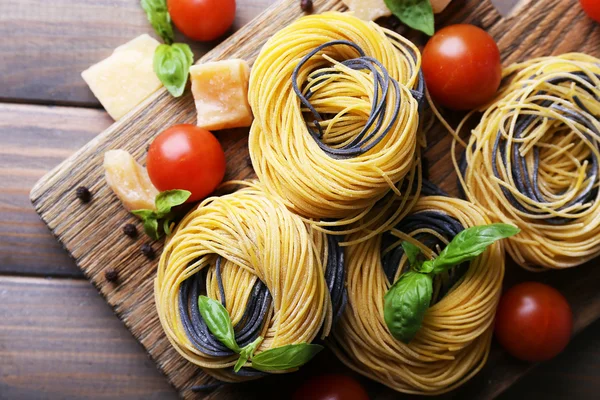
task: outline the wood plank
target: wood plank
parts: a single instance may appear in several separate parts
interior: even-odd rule
[[[122,209],[103,181],[101,163],[103,153],[112,147],[129,149],[138,159],[143,160],[144,149],[155,133],[172,124],[194,121],[195,111],[190,95],[175,100],[163,91],[159,91],[127,118],[117,123],[48,175],[33,190],[31,196],[36,208],[53,231],[77,260],[78,264],[115,309],[117,314],[146,348],[184,398],[193,398],[190,387],[204,381],[197,368],[180,358],[166,341],[158,322],[152,299],[152,278],[155,272],[155,263],[146,261],[139,253],[140,242],[124,241],[116,227],[134,219]],[[449,9],[438,18],[439,23],[471,22],[484,27],[499,41],[505,63],[537,55],[552,54],[573,50],[585,51],[600,56],[600,28],[585,17],[581,9],[574,7],[575,1],[550,0],[546,2],[533,2],[518,15],[506,20],[502,19],[488,1],[464,0],[453,2]],[[300,15],[295,0],[286,0],[275,6],[206,56],[205,60],[235,57],[242,57],[252,61],[264,41],[274,32]],[[481,374],[465,389],[472,398],[494,398],[512,382],[529,370],[529,365],[515,365],[502,356],[491,360],[488,367],[499,373],[498,380],[486,379],[487,374]],[[247,130],[219,133],[228,161],[227,178],[243,179],[254,175],[247,163]],[[449,136],[438,125],[427,134],[437,152],[435,158],[429,154],[432,179],[455,194],[455,176],[446,174],[453,169],[448,163]],[[556,285],[562,290],[575,296],[597,292],[598,273],[588,268],[573,269],[571,279],[558,278]],[[578,327],[588,326],[599,315],[600,305],[597,295],[577,303]],[[71,201],[73,189],[82,184],[92,188],[97,200],[83,209],[79,203]],[[101,272],[109,265],[117,269],[126,279],[116,288],[105,284]],[[316,0],[316,10],[344,9],[338,0]],[[397,394],[380,387],[379,398],[394,398]],[[253,386],[240,385],[228,390],[250,391]],[[424,36],[410,35],[418,43],[424,43]],[[580,33],[585,32],[585,40]]]
[[[56,0],[51,2],[44,0],[0,0],[0,50],[0,100],[9,101],[95,106],[100,105],[79,75],[82,71],[111,54],[114,48],[143,33],[154,34],[137,0]],[[276,0],[238,0],[236,18],[232,31],[239,29]],[[186,41],[191,44],[195,55],[199,57],[214,47],[217,42],[201,43],[188,41],[179,33],[176,41]]]
[[[600,373],[600,321],[596,321],[569,344],[566,351],[555,359],[542,365],[524,379],[505,392],[499,399],[504,400],[527,399],[596,399],[600,390],[600,383],[599,379]]]
[[[81,271],[55,239],[36,213],[29,200],[28,193],[37,180],[110,125],[112,121],[104,111],[77,108],[0,104],[0,186],[0,274],[12,273],[21,274],[71,276],[82,277]]]
[[[13,399],[73,399],[103,397],[135,399],[175,399],[176,395],[140,347],[88,282],[60,279],[49,279],[0,277],[0,348],[0,398]],[[600,372],[600,321],[590,327],[570,344],[566,352],[554,360],[544,365],[501,397],[506,400],[525,397],[561,399],[576,398],[592,398],[599,390],[597,377]],[[299,373],[242,386],[235,385],[220,392],[222,397],[244,399],[259,398],[255,395],[268,386],[273,396],[266,395],[261,399],[288,398],[305,378],[325,372],[347,372],[334,359],[333,354],[325,353],[312,365]],[[396,397],[384,396],[382,387],[359,378],[374,399],[391,399]]]
[[[0,399],[48,398],[67,399],[96,398],[100,396],[108,398],[149,399],[177,399],[176,394],[149,359],[143,349],[113,314],[110,308],[88,282],[58,279],[18,278],[0,277],[0,360]]]

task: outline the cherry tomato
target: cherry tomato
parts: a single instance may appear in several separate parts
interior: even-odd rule
[[[579,0],[582,7],[589,17],[600,23],[600,1],[596,0]]]
[[[204,198],[214,191],[225,175],[225,155],[219,142],[211,132],[193,125],[184,124],[171,127],[157,136],[150,146],[147,157],[147,169],[151,180],[155,187],[161,191],[178,189],[189,190],[192,194],[187,202],[193,202]]]
[[[236,0],[168,0],[168,10],[172,20],[177,28],[186,36],[192,39],[200,41],[209,41],[214,40],[223,35],[232,25],[235,18],[236,4]]]
[[[292,400],[369,400],[369,396],[362,386],[357,381],[350,377],[344,375],[334,374],[329,375],[315,376],[307,380],[294,394]]]
[[[502,297],[497,310],[495,331],[497,339],[504,348],[515,357],[525,361],[544,361],[552,358],[561,352],[569,342],[572,331],[572,314],[570,306],[562,294],[555,289],[545,284],[534,282],[525,282],[517,285],[508,290]]]
[[[466,110],[473,109],[484,104],[492,99],[500,86],[502,73],[500,54],[498,47],[493,38],[485,31],[475,26],[466,24],[459,24],[446,27],[437,32],[427,43],[422,54],[422,69],[428,90],[434,101],[449,108],[457,110]]]

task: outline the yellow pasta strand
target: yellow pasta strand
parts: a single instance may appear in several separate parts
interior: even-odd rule
[[[464,274],[439,301],[427,310],[421,330],[408,346],[392,337],[384,320],[384,296],[392,284],[385,275],[382,262],[382,236],[380,235],[347,248],[347,271],[348,305],[342,318],[335,328],[331,348],[343,363],[357,372],[400,392],[414,394],[436,395],[450,391],[465,383],[481,369],[487,360],[491,341],[495,311],[499,300],[504,272],[504,250],[501,243],[494,243],[480,256],[471,262]],[[410,215],[426,212],[440,213],[454,218],[465,228],[488,224],[489,220],[478,207],[461,200],[437,196],[421,197]],[[418,234],[428,234],[439,237],[432,228],[421,228],[406,232],[394,229],[390,232],[400,240],[409,240],[416,244],[414,237]],[[424,255],[434,256],[440,249],[425,249]],[[407,260],[403,255],[398,269],[399,273],[406,266]]]

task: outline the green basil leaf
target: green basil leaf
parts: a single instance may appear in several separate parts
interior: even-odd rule
[[[402,241],[402,247],[408,259],[410,266],[414,268],[419,268],[423,261],[420,257],[422,254],[420,249],[415,245],[406,241]]]
[[[171,233],[171,231],[170,226],[171,222],[169,219],[165,219],[163,222],[163,230],[166,235],[170,235]]]
[[[445,271],[454,266],[473,259],[482,254],[488,246],[499,240],[513,236],[519,233],[520,229],[512,225],[498,223],[489,225],[477,226],[466,229],[459,233],[444,249],[436,259],[427,261],[421,267],[420,272],[437,274]]]
[[[168,191],[164,191],[158,194],[155,200],[155,203],[157,211],[157,215],[161,218],[170,212],[173,207],[178,206],[186,202],[191,195],[191,192],[184,190],[170,190]]]
[[[211,333],[222,343],[227,347],[239,354],[241,350],[236,342],[233,326],[228,312],[219,301],[203,296],[199,296],[198,303],[200,312]]]
[[[399,278],[389,290],[384,297],[384,319],[389,330],[394,338],[408,344],[414,337],[421,327],[422,321],[431,301],[433,290],[433,281],[431,276],[411,271],[406,273]]]
[[[240,353],[240,357],[234,367],[234,371],[237,372],[243,367],[248,360],[252,358],[253,354],[258,346],[263,342],[263,337],[259,337],[249,344],[241,349]]]
[[[324,348],[319,345],[304,343],[298,344],[288,345],[264,351],[256,355],[252,359],[252,367],[258,370],[267,372],[272,371],[281,371],[300,367],[309,361]]]
[[[143,223],[145,233],[150,237],[155,240],[159,239],[161,235],[158,231],[158,222],[156,218],[149,217],[149,218],[144,219],[144,225]]]
[[[154,211],[153,210],[141,209],[139,210],[135,210],[131,211],[131,213],[139,217],[143,220],[147,219],[148,218],[156,218],[156,215]]]
[[[153,64],[155,73],[159,79],[171,94],[175,97],[179,97],[183,94],[188,78],[190,66],[193,64],[193,54],[190,48],[187,44],[177,43],[170,45],[162,44],[157,47],[154,55]]]
[[[170,44],[174,42],[174,35],[170,15],[167,7],[166,0],[141,0],[141,5],[145,12],[149,21],[158,35],[163,39],[165,43]]]
[[[158,217],[155,211],[143,209],[135,210],[131,211],[131,213],[141,218],[143,222],[144,230],[147,235],[156,241],[160,237],[160,233],[158,231]]]
[[[434,32],[434,15],[430,0],[384,0],[385,3],[389,10],[405,24],[412,28],[423,32],[430,36],[432,36]]]

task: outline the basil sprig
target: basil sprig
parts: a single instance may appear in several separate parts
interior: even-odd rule
[[[161,234],[159,230],[159,220],[163,220],[163,225],[162,223],[164,233],[168,235],[170,234],[170,224],[172,221],[172,217],[171,212],[173,207],[184,204],[191,195],[191,192],[184,190],[172,190],[159,193],[156,197],[155,200],[156,211],[144,209],[136,210],[131,212],[142,219],[144,226],[144,230],[147,235],[156,240],[160,238]]]
[[[506,224],[493,224],[489,225],[472,227],[461,231],[445,248],[436,259],[422,262],[420,249],[410,242],[403,242],[402,246],[413,270],[403,274],[390,288],[384,298],[384,319],[389,330],[393,337],[407,344],[412,340],[421,328],[422,321],[432,299],[434,276],[464,262],[472,260],[483,253],[487,247],[499,240],[513,236],[521,232],[517,227]]]
[[[168,11],[166,0],[141,0],[141,5],[145,12],[149,21],[157,34],[162,38],[165,43],[170,44],[174,42],[174,35],[170,15]]]
[[[432,36],[434,32],[434,15],[430,0],[384,0],[385,3],[389,10],[403,23],[414,29],[421,31],[430,36]]]
[[[267,350],[255,355],[253,354],[262,342],[263,338],[259,337],[251,343],[241,349],[235,339],[235,335],[230,317],[227,310],[223,307],[221,303],[205,296],[199,296],[198,303],[201,314],[210,332],[227,347],[240,355],[233,370],[237,372],[249,361],[251,361],[251,367],[261,371],[281,371],[300,367],[309,361],[324,348],[321,346],[307,343],[293,344]]]
[[[251,359],[254,353],[263,340],[263,337],[260,336],[248,345],[243,348],[239,351],[240,356],[234,367],[234,371],[237,372],[247,363],[249,359]]]
[[[180,97],[183,93],[185,89],[189,74],[189,70],[193,62],[193,54],[189,46],[183,43],[175,43],[171,45],[162,44],[157,47],[154,54],[153,65],[155,73],[159,79],[171,94],[175,97]]]
[[[179,97],[183,94],[188,80],[189,70],[193,62],[194,57],[189,45],[182,43],[173,43],[174,39],[173,29],[171,19],[168,10],[166,0],[141,0],[141,5],[145,12],[156,33],[163,39],[166,44],[162,44],[157,47],[154,54],[153,62],[153,66],[155,73],[159,79],[171,94],[175,97]]]

